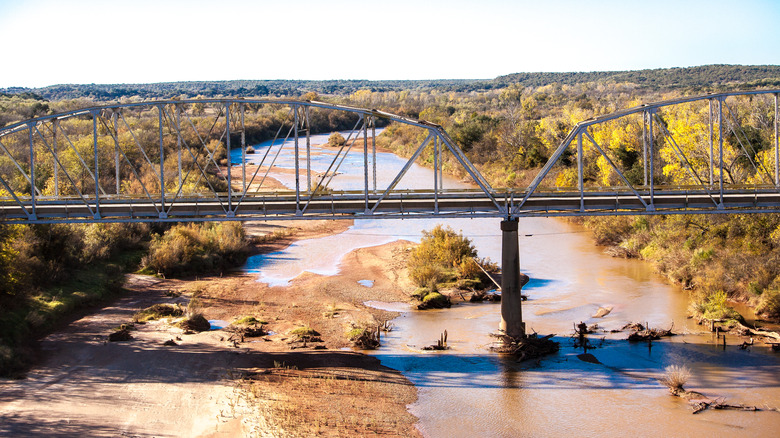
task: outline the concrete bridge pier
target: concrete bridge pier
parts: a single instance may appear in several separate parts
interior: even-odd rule
[[[519,262],[518,220],[505,220],[501,222],[502,238],[502,266],[501,287],[502,291],[501,302],[501,319],[498,330],[511,337],[520,338],[525,336],[525,324],[522,318],[522,304],[521,289],[528,281],[528,277],[520,273]]]

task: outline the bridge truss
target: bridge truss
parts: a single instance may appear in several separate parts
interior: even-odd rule
[[[204,99],[121,103],[68,111],[15,123],[0,129],[0,223],[66,223],[364,218],[496,217],[639,214],[720,213],[780,211],[780,146],[778,142],[778,89],[696,96],[638,106],[577,123],[527,187],[518,189],[494,189],[442,126],[376,110],[312,101],[253,99]],[[413,153],[399,169],[378,169],[376,129],[389,123],[408,125],[417,131]],[[332,114],[352,128],[344,131],[345,143],[321,148],[311,140]],[[431,166],[424,183],[404,188],[402,183],[418,161]],[[337,188],[343,166],[361,166],[362,180],[346,188]],[[445,188],[444,168],[456,167],[467,183]],[[262,129],[271,140],[253,148],[246,143]],[[610,178],[598,181],[591,175],[596,167]]]

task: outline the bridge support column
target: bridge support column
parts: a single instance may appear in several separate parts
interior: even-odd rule
[[[520,273],[519,264],[518,220],[505,220],[501,222],[502,240],[501,313],[501,319],[498,330],[511,337],[519,338],[525,336],[525,324],[522,318],[522,305],[521,288],[528,281],[528,277],[524,276]]]

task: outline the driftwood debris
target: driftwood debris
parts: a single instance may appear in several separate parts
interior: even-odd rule
[[[469,298],[469,302],[481,302],[485,301],[494,302],[501,302],[501,295],[497,293],[488,292],[483,290],[479,291],[473,291],[472,289],[472,294]]]
[[[766,407],[762,409],[754,405],[736,404],[726,403],[726,397],[721,397],[711,398],[694,391],[688,391],[680,387],[678,388],[670,388],[672,395],[682,398],[687,400],[692,409],[692,413],[696,414],[708,409],[723,410],[758,411],[766,410],[767,411],[778,411],[777,408]]]
[[[732,320],[712,320],[703,318],[698,320],[698,323],[702,325],[708,325],[711,332],[715,332],[720,338],[721,332],[728,332],[739,336],[750,337],[750,341],[741,343],[740,348],[744,349],[753,344],[755,338],[771,346],[772,350],[780,351],[780,332],[764,330],[756,327],[751,328],[738,321]]]
[[[268,333],[264,328],[262,324],[256,324],[253,326],[237,326],[231,325],[224,329],[231,334],[226,341],[236,344],[243,343],[245,338],[266,336]]]
[[[435,350],[437,351],[450,349],[447,345],[447,340],[448,334],[446,329],[440,336],[440,340],[437,340],[437,344],[430,345],[422,348],[422,349],[428,351]]]
[[[552,334],[540,337],[535,333],[522,338],[515,338],[502,334],[494,334],[500,341],[499,345],[491,347],[491,350],[495,352],[515,355],[517,358],[517,362],[522,362],[526,360],[539,358],[546,355],[556,353],[559,349],[559,343],[551,340],[554,334]]]
[[[133,339],[133,338],[130,332],[127,328],[123,327],[118,330],[108,335],[108,342],[115,342],[128,341]]]
[[[692,409],[692,413],[696,414],[707,409],[723,409],[747,411],[758,411],[762,410],[773,411],[778,411],[777,408],[766,407],[762,409],[752,405],[738,404],[730,404],[725,402],[725,397],[710,398],[698,392],[685,390],[683,386],[690,376],[690,370],[684,366],[672,365],[666,368],[666,374],[659,380],[662,384],[668,387],[672,395],[687,400]]]
[[[765,340],[771,340],[766,343],[772,344],[774,340],[774,342],[780,342],[780,333],[772,331],[760,330],[762,329],[748,327],[739,322],[734,321],[734,326],[731,331],[744,336],[752,336],[761,338]]]
[[[364,349],[375,349],[379,347],[381,342],[381,337],[382,325],[378,325],[375,329],[369,329],[367,328],[362,330],[357,337],[352,340],[355,346]]]
[[[630,333],[628,337],[628,341],[633,342],[648,341],[657,340],[661,338],[676,335],[672,332],[674,325],[673,322],[668,330],[664,329],[660,329],[654,328],[652,329],[648,327],[643,329],[637,330]],[[636,324],[640,327],[641,327],[641,324]]]

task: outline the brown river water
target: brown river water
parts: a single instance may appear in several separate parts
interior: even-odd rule
[[[541,360],[521,363],[489,352],[490,334],[498,328],[499,304],[457,304],[450,309],[422,311],[412,310],[408,304],[373,302],[367,304],[402,311],[379,349],[371,353],[386,365],[399,370],[417,386],[419,398],[408,410],[420,418],[419,427],[426,437],[597,436],[721,436],[780,437],[780,412],[705,411],[694,415],[685,401],[672,396],[657,380],[668,365],[686,365],[692,374],[685,387],[711,397],[725,397],[728,403],[780,407],[780,356],[759,343],[745,351],[738,348],[742,340],[729,336],[725,350],[705,328],[686,318],[687,293],[667,283],[642,261],[611,258],[595,246],[585,230],[561,220],[533,218],[519,220],[521,270],[532,278],[523,291],[530,297],[522,309],[528,329],[543,335],[554,334],[561,347],[558,353]],[[400,239],[419,241],[421,230],[432,228],[438,220],[363,220],[341,235],[301,241],[278,253],[254,257],[247,263],[247,270],[258,273],[261,281],[282,285],[305,270],[325,275],[338,273],[340,257],[355,248],[377,245]],[[588,350],[600,363],[587,363],[576,357],[585,351],[573,348],[573,324],[581,321],[611,330],[633,321],[674,330],[679,335],[656,342],[631,344],[625,341],[627,333],[598,333],[588,336],[596,348]],[[472,239],[480,254],[500,261],[499,219],[457,219],[443,222]],[[379,154],[378,162],[389,178],[405,161],[391,154]],[[422,351],[421,347],[433,344],[446,329],[450,350],[439,352]],[[432,172],[415,166],[413,180],[428,179]],[[613,308],[604,318],[592,318],[600,306]],[[459,186],[457,181],[445,181],[448,187]]]
[[[520,363],[488,353],[489,333],[498,327],[499,304],[460,304],[450,309],[429,311],[409,311],[393,321],[396,330],[390,332],[375,355],[386,365],[400,370],[419,388],[419,399],[409,410],[420,418],[420,429],[430,437],[467,436],[501,437],[518,436],[734,436],[773,437],[780,435],[780,412],[707,411],[694,415],[685,401],[672,396],[657,380],[669,364],[686,365],[693,375],[685,387],[710,396],[721,396],[735,404],[780,406],[780,356],[763,345],[740,351],[737,338],[729,339],[725,350],[700,326],[686,318],[687,293],[667,284],[643,262],[606,257],[579,228],[554,219],[527,219],[520,222],[521,239],[521,269],[533,278],[524,290],[530,297],[523,308],[527,326],[541,334],[555,334],[561,346],[559,353],[539,361]],[[601,364],[586,363],[576,358],[583,350],[573,348],[573,323],[582,321],[615,330],[630,321],[648,322],[651,327],[669,327],[673,323],[678,336],[654,342],[631,344],[624,340],[628,333],[598,333],[588,336],[596,348],[588,350]],[[444,352],[421,352],[420,347],[434,343],[446,328],[451,349]],[[605,318],[592,318],[599,306],[614,307]]]

